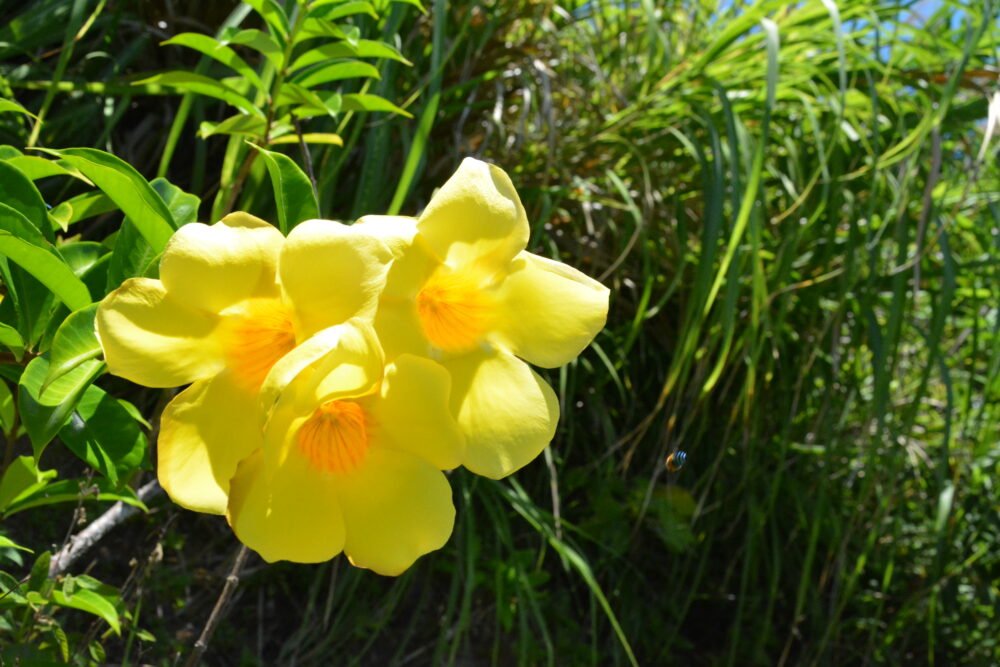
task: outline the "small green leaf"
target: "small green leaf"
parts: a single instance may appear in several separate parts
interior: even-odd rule
[[[27,586],[27,590],[37,592],[41,590],[49,578],[49,569],[51,561],[51,551],[43,551],[37,558],[31,569]]]
[[[116,210],[117,206],[104,192],[91,192],[78,195],[57,205],[49,212],[50,218],[54,220],[63,231],[67,231],[69,226],[75,222]]]
[[[301,117],[319,115],[328,115],[334,118],[341,108],[341,95],[327,91],[313,91],[293,83],[286,83],[282,88],[275,102],[276,107],[292,104],[297,104],[301,105],[294,110],[294,114]]]
[[[272,30],[283,38],[287,40],[290,32],[290,27],[288,17],[280,5],[273,0],[246,0],[247,4],[254,8],[261,16]]]
[[[316,66],[293,77],[292,82],[308,88],[337,80],[352,78],[371,78],[380,79],[379,70],[369,63],[357,61],[349,61]]]
[[[37,120],[37,116],[27,110],[19,104],[11,100],[3,98],[0,98],[0,113],[9,112],[15,112],[27,115]]]
[[[94,321],[99,303],[95,303],[83,309],[73,312],[62,323],[56,333],[50,351],[50,361],[46,377],[41,389],[42,394],[52,382],[81,364],[100,355],[102,348],[96,334]]]
[[[103,370],[103,363],[96,360],[86,361],[49,384],[42,394],[41,387],[48,373],[49,360],[42,356],[34,359],[26,366],[18,386],[18,401],[20,417],[32,443],[35,457],[40,456],[45,447],[68,420],[78,401],[94,378]]]
[[[13,431],[16,424],[15,420],[16,410],[12,391],[6,382],[0,380],[0,428],[6,440],[14,436]]]
[[[18,331],[9,325],[0,322],[0,344],[6,346],[14,356],[16,360],[20,361],[22,357],[25,347],[23,339]]]
[[[397,61],[407,65],[412,64],[393,47],[382,42],[360,39],[355,46],[344,42],[336,42],[322,45],[314,48],[303,54],[295,60],[289,69],[293,72],[310,65],[330,60],[353,57],[362,57],[385,58]]]
[[[108,478],[99,477],[92,480],[87,490],[82,492],[79,479],[69,479],[53,482],[28,494],[22,494],[3,512],[6,517],[30,509],[58,504],[79,502],[82,494],[84,498],[104,502],[122,502],[146,512],[148,508],[135,494],[131,488],[126,486],[118,491]]]
[[[48,221],[47,208],[38,190],[30,178],[23,173],[13,164],[9,161],[0,160],[0,201],[19,212],[51,242],[54,238],[53,231]]]
[[[306,175],[291,158],[280,153],[269,151],[251,144],[253,148],[259,151],[265,159],[265,163],[271,179],[278,211],[280,230],[286,234],[299,223],[305,220],[319,217],[318,204],[311,183]]]
[[[239,30],[232,28],[225,31],[220,39],[222,43],[229,43],[243,45],[258,51],[273,65],[275,69],[280,70],[284,63],[284,51],[282,47],[273,37],[262,31],[254,29]]]
[[[234,50],[211,37],[203,34],[187,32],[179,34],[161,43],[161,45],[169,45],[173,44],[185,46],[195,50],[231,68],[247,79],[259,90],[266,93],[266,88],[255,70],[248,65]]]
[[[65,596],[61,590],[54,590],[51,595],[51,601],[58,606],[72,608],[87,612],[97,616],[108,622],[115,634],[120,636],[120,626],[119,615],[114,605],[96,592],[84,589],[76,591],[71,597]]]
[[[141,463],[147,445],[147,441],[138,424],[118,401],[96,386],[91,385],[85,392],[70,420],[60,431],[60,437],[70,450],[109,479],[112,484],[117,484],[119,479],[134,471]]]
[[[353,44],[358,41],[359,31],[356,26],[349,26],[349,32],[347,32],[337,24],[328,20],[317,18],[307,18],[303,22],[301,27],[297,35],[298,39],[303,42],[310,39],[319,38],[327,38],[344,40]]]
[[[172,216],[162,199],[139,172],[117,157],[96,149],[86,148],[70,148],[57,151],[46,149],[50,153],[58,155],[82,172],[113,200],[124,213],[130,218],[157,253],[161,251],[173,233]]]
[[[242,135],[257,138],[262,136],[266,130],[266,121],[258,117],[245,114],[237,114],[218,123],[214,123],[210,121],[203,121],[199,128],[198,135],[203,139],[216,135]]]
[[[0,548],[11,548],[28,552],[29,553],[34,553],[30,548],[20,545],[4,535],[0,535]]]
[[[184,92],[191,92],[221,100],[250,114],[263,117],[262,112],[248,99],[233,89],[214,79],[191,72],[173,71],[150,77],[137,82],[133,85],[156,85],[174,88]]]
[[[371,94],[352,94],[343,94],[342,108],[347,111],[383,111],[396,113],[408,118],[412,118],[412,114],[404,110],[385,99],[379,96]]]
[[[410,5],[417,8],[421,13],[425,14],[427,13],[421,2],[418,0],[391,0],[391,2]]]
[[[39,471],[32,456],[21,456],[13,460],[4,473],[0,483],[0,511],[5,511],[13,502],[46,486],[49,480],[58,475],[55,470]]]
[[[313,144],[322,144],[342,146],[344,141],[339,135],[332,133],[305,133],[300,136],[295,134],[289,134],[275,138],[270,141],[271,145],[299,143],[300,139],[306,143]]]
[[[85,284],[75,275],[61,258],[45,249],[27,242],[4,230],[0,230],[0,254],[10,259],[50,290],[58,298],[72,310],[80,309],[91,303],[91,296]]]
[[[348,16],[364,13],[377,20],[378,16],[372,4],[368,2],[362,1],[343,2],[343,0],[317,0],[311,4],[306,16],[310,17],[323,18],[330,20],[334,20]],[[332,4],[338,5],[332,8],[323,9]]]

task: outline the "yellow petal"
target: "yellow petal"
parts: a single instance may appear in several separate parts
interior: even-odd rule
[[[277,296],[279,292],[275,280],[277,258],[284,239],[276,228],[253,216],[241,212],[228,215],[219,222],[210,226],[199,223],[186,224],[174,234],[164,251],[160,264],[160,278],[171,295],[182,303],[216,313],[237,302],[250,298]]]
[[[558,400],[551,387],[524,362],[503,351],[485,349],[441,362],[452,375],[451,406],[466,440],[466,452],[463,465],[474,473],[497,479],[510,474],[533,460],[550,442],[555,432],[559,414]]]
[[[171,387],[210,377],[222,370],[225,364],[222,350],[215,335],[219,318],[202,310],[194,309],[170,296],[159,280],[132,278],[105,297],[98,308],[96,327],[110,372],[148,387]]]
[[[343,322],[352,317],[358,316],[370,318],[374,315],[379,295],[385,284],[386,274],[393,255],[382,241],[359,228],[355,229],[334,221],[322,220],[309,220],[298,225],[289,235],[281,251],[279,272],[282,286],[299,319],[299,337],[307,337],[320,330]]]
[[[403,355],[387,368],[380,395],[367,397],[359,401],[371,416],[369,433],[374,445],[410,453],[429,462],[441,469],[452,469],[462,462],[464,439],[449,409],[450,375],[442,366],[432,361],[411,355]]]
[[[386,359],[390,361],[405,353],[427,356],[431,353],[431,347],[422,329],[414,301],[398,299],[383,299],[374,321],[375,330],[383,347]]]
[[[454,268],[476,265],[481,272],[489,274],[498,270],[526,247],[529,235],[529,226],[524,209],[514,187],[506,173],[498,167],[467,157],[455,173],[432,198],[419,220],[418,227],[419,233],[438,257]]]
[[[402,573],[419,557],[444,545],[452,532],[455,514],[450,486],[444,474],[425,461],[401,452],[372,447],[362,465],[350,474],[335,476],[337,493],[341,504],[346,531],[344,550],[354,565],[372,570],[380,574],[394,576]]]
[[[417,232],[417,219],[412,217],[383,215],[368,215],[359,218],[351,227],[360,230],[381,240],[393,254],[394,258],[401,256],[412,244]]]
[[[238,463],[262,446],[262,435],[257,425],[255,396],[241,389],[233,382],[229,373],[223,373],[208,380],[196,382],[172,400],[163,411],[157,446],[157,472],[160,483],[174,502],[191,510],[225,515],[230,481],[236,471]]]
[[[520,254],[511,264],[509,274],[499,286],[495,294],[497,305],[492,340],[533,364],[548,368],[558,367],[574,359],[593,339],[604,326],[607,317],[609,289],[568,265],[525,252]]]
[[[291,457],[282,465],[273,469],[265,468],[260,449],[242,462],[232,482],[227,517],[237,537],[269,562],[284,560],[307,563],[326,561],[338,554],[344,547],[344,523],[331,475],[310,469],[302,457]]]
[[[340,398],[358,396],[369,392],[382,378],[384,367],[384,357],[373,327],[363,320],[355,318],[345,323],[322,330],[302,343],[275,363],[261,386],[258,402],[260,412],[265,422],[280,403],[291,407],[292,414],[299,416],[310,414],[320,403]]]

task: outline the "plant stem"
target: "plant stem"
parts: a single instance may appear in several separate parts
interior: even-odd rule
[[[241,544],[239,548],[222,590],[199,638],[196,642],[190,655],[184,665],[186,667],[193,667],[199,663],[207,647],[216,626],[223,616],[223,612],[239,581],[239,575],[249,551],[246,545]]]

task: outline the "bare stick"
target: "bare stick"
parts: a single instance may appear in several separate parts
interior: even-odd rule
[[[48,576],[53,577],[64,572],[81,556],[108,533],[114,527],[140,511],[137,507],[118,501],[103,514],[72,538],[52,556]],[[141,487],[137,492],[138,499],[145,503],[163,491],[159,484],[155,479]]]
[[[217,624],[222,619],[224,608],[232,595],[239,581],[239,575],[249,551],[246,545],[241,544],[225,582],[224,586],[206,623],[199,638],[195,643],[192,651],[183,667],[195,667],[200,661],[202,656],[207,649],[209,642]]]

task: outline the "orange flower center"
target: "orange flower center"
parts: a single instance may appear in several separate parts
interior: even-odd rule
[[[426,337],[435,346],[449,352],[466,352],[476,347],[489,329],[494,311],[491,297],[483,288],[483,279],[474,271],[454,271],[442,266],[427,281],[416,297],[416,304],[419,321]]]
[[[302,425],[296,435],[299,449],[314,467],[327,472],[346,473],[356,468],[363,460],[369,445],[366,414],[360,405],[353,401],[335,400],[320,405]]]
[[[237,384],[253,393],[259,389],[271,367],[284,355],[294,349],[296,341],[291,315],[288,309],[277,299],[259,299],[248,302],[242,310],[228,319],[226,349],[229,367]]]

